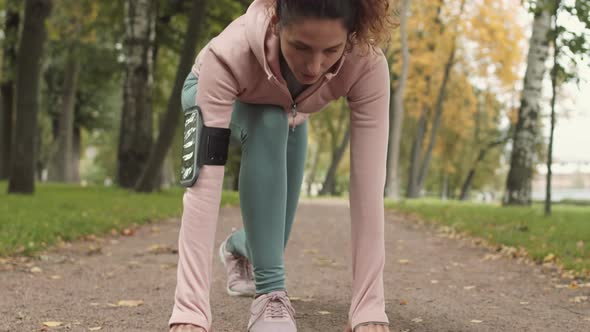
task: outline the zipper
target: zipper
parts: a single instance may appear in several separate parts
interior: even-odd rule
[[[291,107],[292,118],[293,120],[292,132],[296,131],[295,130],[295,118],[297,114],[297,103],[293,103]]]
[[[328,80],[324,76],[320,82],[316,83],[315,86],[316,87],[312,86],[307,89],[294,100],[291,94],[287,88],[283,85],[273,76],[272,79],[273,83],[281,89],[285,94],[288,98],[290,102],[291,113],[293,122],[291,128],[293,133],[295,129],[295,118],[298,112],[297,109],[297,105],[299,104],[321,88]]]

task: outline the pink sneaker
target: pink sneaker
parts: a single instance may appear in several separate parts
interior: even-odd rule
[[[204,328],[200,327],[190,324],[175,324],[170,328],[169,332],[206,332]]]
[[[235,229],[233,229],[231,234],[221,243],[219,250],[220,259],[226,269],[227,279],[227,293],[231,296],[245,296],[249,297],[256,295],[252,265],[246,257],[235,255],[226,250],[226,245],[229,238],[235,231]]]
[[[248,332],[297,332],[295,320],[295,312],[287,295],[286,291],[275,291],[268,294],[264,294],[255,299],[251,306],[251,313],[248,326]]]

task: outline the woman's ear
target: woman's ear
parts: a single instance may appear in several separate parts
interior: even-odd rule
[[[279,34],[279,19],[276,15],[272,15],[270,22],[271,28],[273,30],[271,30],[273,34],[278,36]]]

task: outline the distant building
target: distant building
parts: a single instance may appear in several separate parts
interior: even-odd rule
[[[552,201],[559,201],[563,199],[586,200],[590,200],[590,161],[574,161],[572,162],[558,162],[552,165]],[[545,164],[538,167],[532,183],[533,197],[534,200],[543,200],[545,196],[546,186],[546,178],[547,170]]]

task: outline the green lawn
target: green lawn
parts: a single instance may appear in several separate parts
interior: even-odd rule
[[[424,220],[452,227],[458,231],[467,233],[474,236],[486,239],[492,243],[525,248],[532,259],[539,262],[549,254],[554,254],[565,269],[585,273],[590,272],[590,206],[554,205],[552,217],[544,217],[543,212],[543,206],[539,203],[530,208],[522,207],[503,207],[496,205],[488,205],[450,201],[424,200],[408,200],[397,203],[386,201],[386,207],[417,215]]]
[[[31,255],[43,248],[61,241],[72,241],[83,235],[107,233],[114,229],[120,230],[134,224],[141,224],[181,215],[183,188],[177,188],[154,194],[140,194],[118,188],[94,187],[82,187],[59,184],[37,184],[35,195],[6,195],[7,182],[0,182],[0,256],[19,254]],[[539,261],[550,254],[554,254],[565,268],[581,272],[590,270],[590,205],[555,205],[553,217],[547,218],[542,215],[542,205],[537,204],[530,208],[507,208],[491,205],[422,199],[393,203],[386,200],[386,207],[418,215],[424,220],[450,226],[459,231],[486,239],[492,243],[525,248],[533,259]],[[222,204],[238,204],[239,198],[236,192],[223,192]]]
[[[181,216],[183,188],[176,188],[155,194],[140,194],[118,188],[97,187],[82,187],[59,184],[37,184],[35,195],[7,195],[7,182],[0,182],[0,256],[4,256],[19,253],[30,255],[42,248],[56,243],[60,240],[71,241],[83,235],[109,232],[113,228],[119,230],[133,224],[141,224],[166,218]],[[224,193],[222,203],[225,204],[238,202],[237,193]]]

